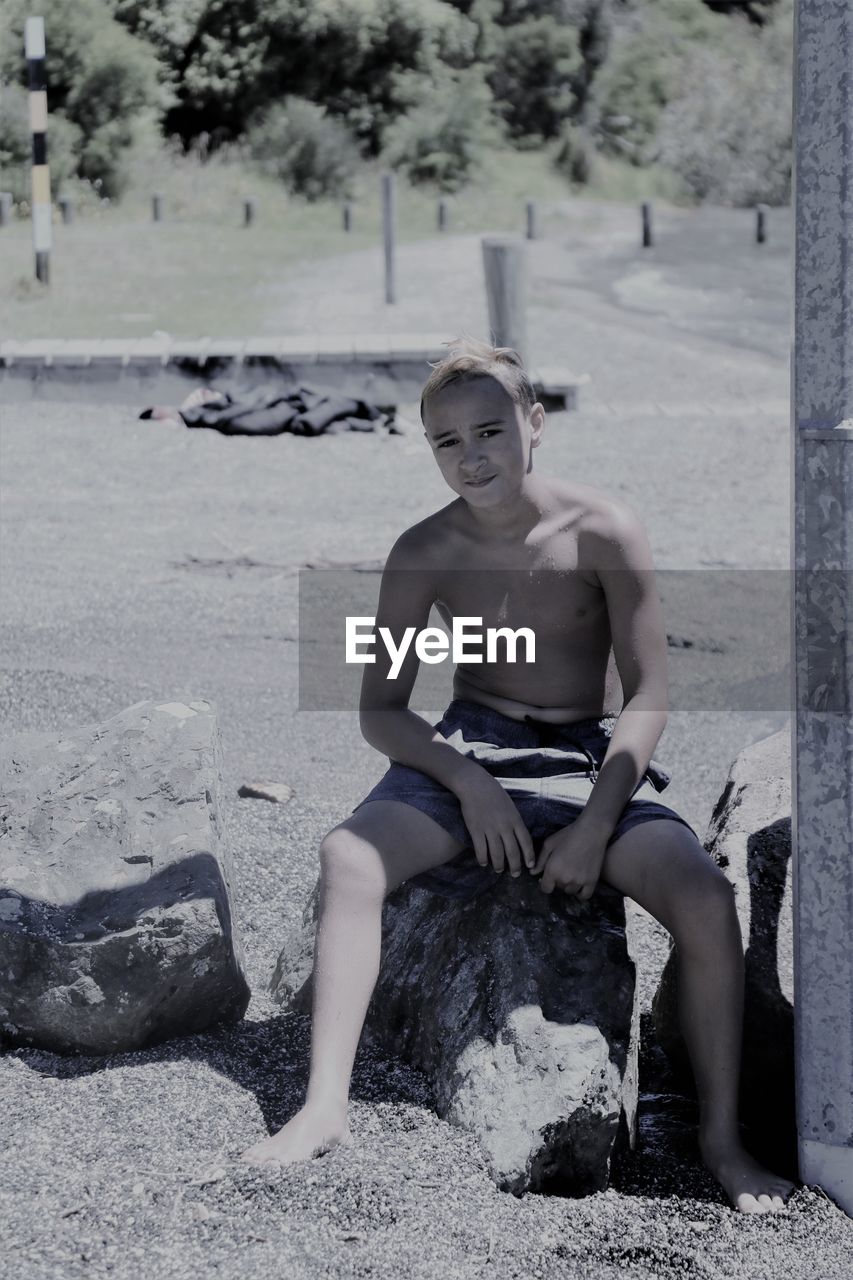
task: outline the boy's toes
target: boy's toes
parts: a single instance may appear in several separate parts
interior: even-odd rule
[[[784,1211],[786,1206],[781,1196],[776,1194],[762,1193],[757,1195],[743,1191],[737,1197],[735,1203],[737,1208],[741,1213],[756,1214]]]
[[[765,1211],[755,1196],[749,1193],[740,1193],[736,1198],[735,1205],[739,1212],[746,1214],[758,1214]]]

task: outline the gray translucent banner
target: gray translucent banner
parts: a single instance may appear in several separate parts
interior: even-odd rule
[[[669,709],[674,711],[791,712],[793,699],[791,680],[792,572],[785,570],[714,569],[656,571],[655,577],[668,643]],[[554,640],[562,629],[569,652],[579,644],[601,645],[603,595],[577,575],[548,571],[441,571],[441,592],[450,607],[449,617],[482,617],[482,629],[530,627],[537,635],[535,672],[511,673],[524,684],[530,675],[540,694],[528,701],[552,706],[542,695],[546,664],[549,676],[559,649]],[[382,571],[372,569],[308,569],[299,573],[299,710],[357,710],[365,665],[347,661],[347,619],[375,619]],[[849,636],[846,644],[828,653],[816,653],[809,689],[800,693],[816,711],[849,714],[853,653]],[[809,603],[809,613],[832,611],[850,592],[853,573],[843,570],[798,572],[797,590]],[[453,663],[450,655],[433,665],[421,661],[409,705],[443,709],[452,698]],[[388,586],[398,598],[420,599],[432,586],[418,570],[390,574]],[[485,687],[508,696],[502,670],[486,663],[465,665]],[[367,623],[349,624],[361,639],[349,653],[386,655],[380,635],[366,643]],[[450,628],[433,606],[426,626],[439,628],[450,641]],[[621,707],[621,690],[617,679],[615,704],[610,685],[608,708]],[[541,610],[538,635],[534,618],[524,615],[525,601],[533,610]],[[523,668],[526,646],[520,638],[515,660]],[[472,642],[469,625],[466,653],[486,651]],[[497,639],[496,654],[505,659],[504,641]],[[441,650],[433,636],[431,653]],[[391,637],[392,646],[399,647],[400,637]]]

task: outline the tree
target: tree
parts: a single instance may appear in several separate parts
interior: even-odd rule
[[[76,0],[72,6],[64,0],[40,0],[39,11],[45,22],[48,99],[53,117],[66,118],[80,131],[75,136],[75,168],[81,176],[100,181],[104,194],[119,195],[126,179],[123,168],[123,156],[133,136],[133,119],[142,108],[163,105],[158,84],[156,59],[148,43],[135,38],[115,21],[106,0]],[[23,51],[24,22],[32,7],[30,0],[12,0],[6,5],[8,38],[0,58],[0,78],[26,86],[27,74]]]
[[[578,34],[574,29],[558,24],[554,18],[543,16],[506,27],[500,32],[495,60],[488,74],[488,81],[511,136],[515,138],[532,137],[547,139],[556,136],[563,119],[576,113],[576,101],[570,82],[581,63]]]

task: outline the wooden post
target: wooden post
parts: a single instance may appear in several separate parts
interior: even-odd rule
[[[348,201],[343,204],[343,228],[344,232],[349,233],[352,228],[352,203]]]
[[[73,222],[73,204],[70,197],[63,195],[58,198],[58,203],[61,213],[63,225],[71,225]]]
[[[536,201],[530,199],[526,204],[526,237],[529,241],[538,239],[538,209]]]
[[[12,217],[13,203],[13,193],[6,191],[0,191],[0,227],[8,225],[11,221]]]
[[[642,243],[643,247],[649,247],[653,246],[652,207],[651,202],[642,202]]]
[[[767,238],[766,227],[767,206],[759,203],[756,207],[756,241],[759,245],[765,243]]]
[[[382,212],[385,268],[385,300],[388,305],[396,302],[395,256],[396,224],[396,206],[395,175],[391,172],[384,172],[381,177],[382,193]]]
[[[446,231],[448,224],[448,211],[446,198],[442,197],[438,199],[437,210],[437,225],[440,232]]]
[[[49,173],[47,158],[47,107],[45,57],[45,31],[43,17],[27,17],[25,23],[25,51],[28,73],[30,124],[32,137],[32,225],[36,278],[46,286],[49,282],[49,261],[52,242],[52,214]]]
[[[163,197],[161,193],[154,193],[152,196],[152,217],[154,222],[158,222],[162,221],[163,205]]]
[[[795,675],[792,727],[795,1047],[799,1170],[803,1183],[817,1184],[853,1217],[853,946],[853,512],[853,225],[848,202],[853,180],[853,7],[848,0],[800,0],[795,13],[795,310],[792,395],[793,421],[793,667]]]
[[[494,344],[499,347],[506,346],[517,350],[527,368],[528,362],[526,307],[526,269],[524,241],[517,237],[485,237],[482,242],[483,259],[490,327]]]
[[[256,203],[253,198],[249,198],[244,201],[244,227],[250,227],[253,223],[255,218],[256,208]]]

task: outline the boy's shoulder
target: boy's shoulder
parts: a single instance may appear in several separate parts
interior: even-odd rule
[[[643,536],[642,526],[633,508],[622,499],[594,486],[549,478],[548,486],[552,502],[552,516],[556,514],[561,528],[570,529],[579,537],[583,537],[591,543],[633,540]],[[388,567],[401,569],[444,567],[452,560],[453,554],[466,540],[466,504],[459,498],[406,529],[397,539],[388,558]]]
[[[434,561],[440,563],[459,528],[459,507],[462,500],[457,500],[424,518],[401,533],[392,547],[388,560],[388,566],[396,568],[421,568]]]

